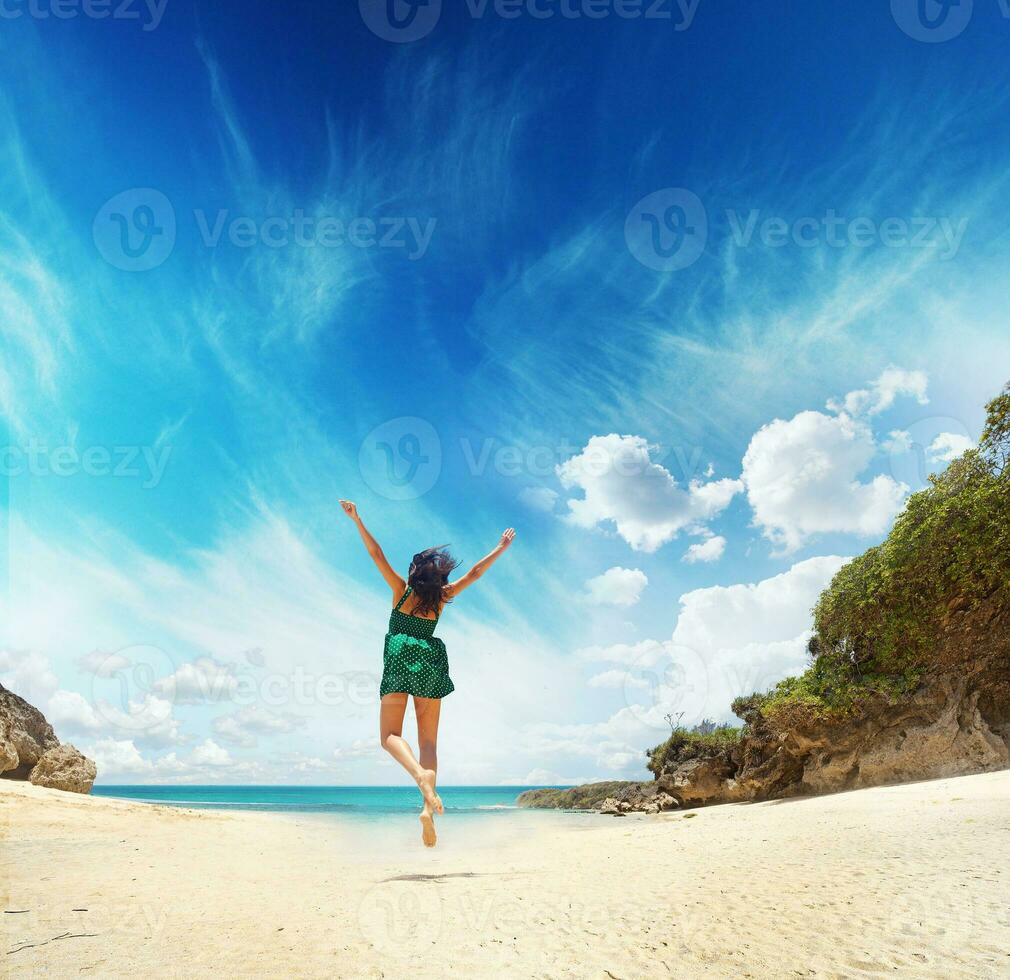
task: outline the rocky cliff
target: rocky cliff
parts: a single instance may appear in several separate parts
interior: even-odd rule
[[[967,452],[910,498],[886,540],[841,568],[816,605],[808,671],[784,680],[771,691],[737,699],[732,707],[744,727],[699,731],[674,730],[667,741],[648,752],[656,790],[623,791],[629,809],[650,809],[657,794],[666,793],[683,807],[821,793],[988,771],[1010,767],[1010,385],[987,406],[987,423],[978,447]]]
[[[29,780],[36,785],[82,793],[90,792],[96,776],[96,766],[72,745],[60,743],[52,728],[40,711],[26,701],[0,685],[0,774],[3,778]]]

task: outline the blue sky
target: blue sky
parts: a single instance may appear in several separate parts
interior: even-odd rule
[[[62,19],[11,2],[0,36],[0,402],[6,426],[1,499],[6,540],[0,678],[44,707],[62,735],[97,756],[102,780],[388,783],[399,777],[377,748],[374,698],[389,596],[335,502],[349,495],[397,566],[420,547],[449,540],[465,563],[483,556],[508,524],[519,529],[515,549],[444,617],[457,692],[443,710],[442,779],[473,784],[640,777],[644,749],[662,739],[666,715],[727,718],[730,699],[802,667],[811,604],[843,559],[882,539],[907,495],[979,435],[983,404],[1010,376],[1007,287],[1006,53],[1010,24],[998,0],[947,12],[927,1],[932,27],[902,0],[857,14],[825,4],[727,10],[707,0],[649,8],[659,16],[621,17],[631,4],[428,5],[397,35],[382,4],[164,3],[100,19],[83,3]]]

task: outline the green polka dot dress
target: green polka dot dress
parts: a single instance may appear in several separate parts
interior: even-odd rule
[[[384,667],[379,697],[392,693],[406,693],[414,696],[436,699],[443,698],[455,689],[448,672],[447,650],[443,641],[433,635],[438,619],[426,619],[401,612],[400,608],[412,591],[409,586],[391,613],[384,649]]]

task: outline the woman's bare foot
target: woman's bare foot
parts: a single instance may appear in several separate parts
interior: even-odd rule
[[[417,784],[421,792],[427,809],[429,807],[439,814],[444,813],[444,807],[440,798],[435,789],[436,774],[434,770],[422,770],[421,775],[417,777]]]
[[[437,838],[433,815],[427,803],[422,811],[419,818],[422,826],[422,840],[425,846],[430,848],[436,846]]]

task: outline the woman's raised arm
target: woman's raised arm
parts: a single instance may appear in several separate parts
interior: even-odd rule
[[[340,500],[340,504],[344,512],[355,524],[368,553],[394,594],[394,598],[398,599],[405,590],[406,586],[405,580],[393,570],[378,543],[364,525],[353,502],[346,500]]]
[[[509,547],[515,538],[515,532],[514,528],[508,528],[503,533],[497,546],[486,556],[479,561],[465,574],[456,581],[449,584],[448,588],[450,597],[454,597],[478,580]]]

